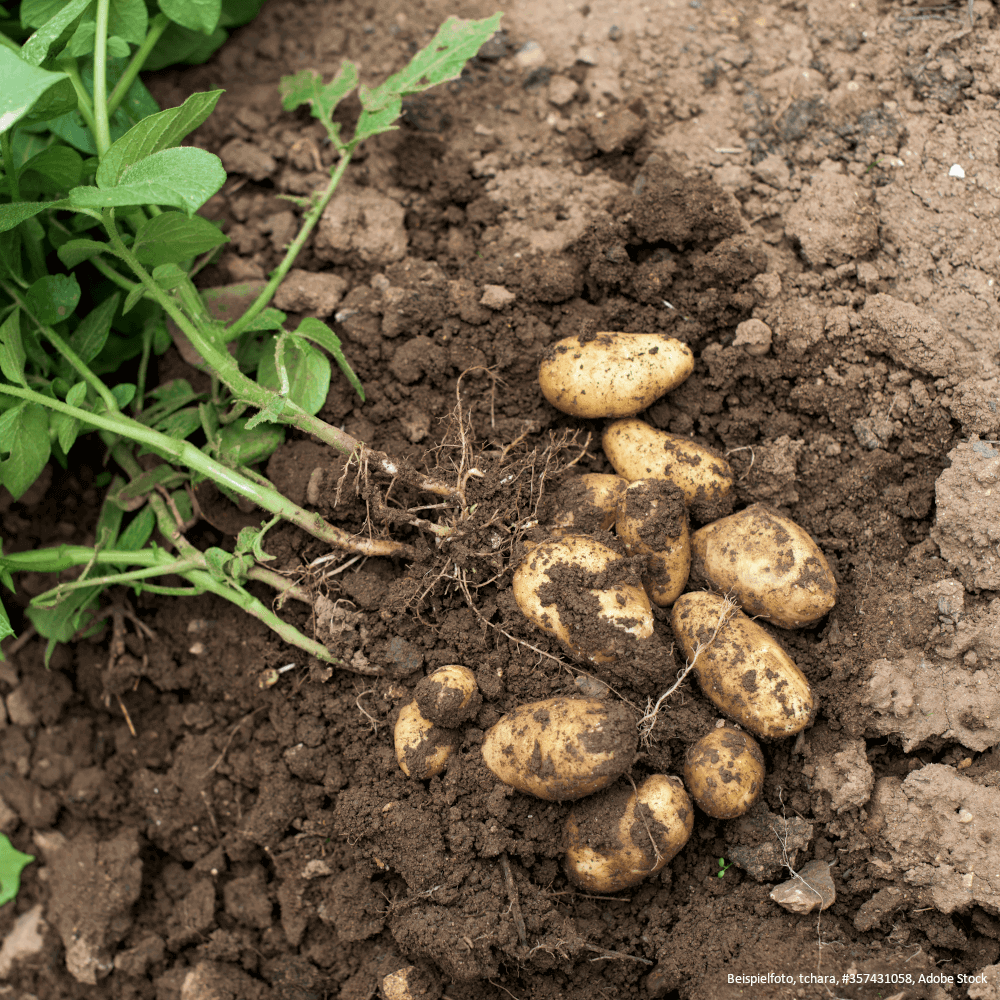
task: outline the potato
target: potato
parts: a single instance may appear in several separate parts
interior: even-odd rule
[[[400,767],[409,778],[428,779],[442,772],[450,755],[461,740],[461,734],[435,725],[421,715],[417,702],[413,701],[406,705],[401,711],[394,728],[394,741],[397,759]]]
[[[520,609],[533,624],[557,638],[574,657],[597,663],[609,663],[653,634],[653,618],[649,600],[631,563],[612,549],[587,536],[571,535],[539,543],[526,556],[513,576],[513,593]]]
[[[635,719],[622,703],[590,698],[556,697],[524,705],[504,716],[486,733],[482,745],[482,754],[485,764],[500,781],[520,791],[548,801],[559,801],[577,799],[605,788],[632,766],[638,739]]]
[[[433,724],[447,729],[458,727],[474,716],[481,706],[482,700],[473,672],[462,665],[447,665],[437,669],[418,683],[414,691],[415,702],[422,717]]]
[[[694,362],[692,351],[685,344],[662,333],[640,334],[609,332],[598,332],[588,337],[568,337],[553,344],[540,365],[539,384],[546,399],[559,410],[577,417],[590,418],[630,416],[644,410],[665,393],[681,384],[693,372]]]
[[[837,585],[827,560],[817,545],[801,527],[759,502],[740,512],[699,529],[692,535],[692,577],[721,593],[731,593],[749,616],[762,616],[782,628],[796,628],[816,622],[830,611],[836,602]]]
[[[627,485],[627,481],[617,475],[591,473],[581,475],[566,482],[553,494],[544,498],[544,519],[553,524],[552,535],[583,534],[610,530],[615,524],[619,500]]]
[[[683,490],[686,502],[694,518],[700,522],[711,521],[730,513],[733,502],[733,474],[729,463],[716,451],[683,437],[659,430],[640,420],[627,419],[613,421],[605,430],[602,441],[605,453],[617,473],[630,482],[641,479],[657,478],[672,481]]]
[[[599,892],[616,892],[636,885],[663,868],[686,844],[693,830],[694,811],[680,778],[658,774],[648,777],[634,791],[632,785],[619,782],[616,786],[574,807],[568,816],[565,830],[566,872],[570,879],[585,890]]]
[[[665,607],[671,605],[683,591],[688,579],[691,561],[690,538],[683,492],[677,485],[665,480],[634,480],[623,493],[616,520],[618,537],[625,543],[628,555],[646,555],[646,568],[642,575],[643,586],[653,603]]]
[[[796,734],[808,726],[815,715],[815,701],[808,681],[790,657],[767,631],[732,606],[730,601],[708,591],[683,594],[673,606],[671,620],[673,631],[696,675],[703,693],[728,717],[758,737],[772,739]]]
[[[751,736],[739,729],[726,725],[713,729],[688,748],[683,769],[684,782],[692,799],[707,815],[720,819],[731,819],[744,814],[757,802],[763,790],[765,771],[765,762],[759,746]]]

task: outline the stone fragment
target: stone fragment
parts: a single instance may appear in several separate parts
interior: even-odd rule
[[[577,83],[569,77],[557,74],[552,76],[549,81],[547,94],[549,102],[558,107],[563,107],[572,101],[577,93],[578,87]]]
[[[488,284],[484,286],[483,294],[480,300],[480,304],[494,311],[499,310],[509,305],[514,302],[516,298],[516,294],[503,286]]]
[[[807,914],[817,909],[824,910],[830,907],[836,899],[835,887],[829,872],[830,865],[825,861],[816,860],[806,864],[797,872],[795,877],[775,887],[770,894],[771,899],[790,912],[801,914]]]
[[[15,963],[23,959],[28,959],[39,953],[44,946],[44,933],[47,926],[42,916],[42,904],[39,903],[15,919],[12,929],[4,936],[0,951],[0,981],[7,980]]]

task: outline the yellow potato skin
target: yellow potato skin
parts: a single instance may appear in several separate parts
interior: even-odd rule
[[[408,777],[425,780],[440,774],[444,769],[448,758],[461,738],[458,733],[436,726],[421,715],[417,703],[413,701],[406,705],[401,711],[394,728],[394,743],[399,766]]]
[[[671,615],[672,628],[689,664],[694,661],[694,671],[703,692],[725,715],[759,738],[776,739],[796,734],[808,726],[815,715],[815,700],[808,681],[794,662],[771,635],[741,612],[733,609],[720,627],[719,622],[726,600],[707,591],[684,594],[675,602]],[[695,652],[699,642],[703,646],[695,661]]]
[[[720,819],[730,819],[744,814],[756,803],[763,791],[765,772],[765,762],[759,746],[750,735],[734,727],[726,725],[713,729],[688,748],[683,768],[684,781],[691,798],[707,815]]]
[[[636,721],[623,704],[594,698],[556,697],[524,705],[504,716],[486,733],[482,745],[484,763],[500,781],[520,791],[548,801],[573,800],[599,791],[612,783],[632,765],[637,745]]]
[[[691,350],[683,343],[662,333],[643,334],[612,332],[599,332],[588,338],[570,337],[554,343],[540,365],[539,384],[546,399],[557,409],[576,417],[589,418],[630,416],[645,409],[661,396],[681,384],[693,372],[694,360]]]
[[[628,483],[621,477],[611,474],[589,473],[577,477],[561,487],[552,500],[557,510],[552,519],[553,527],[551,532],[554,537],[569,534],[587,534],[599,530],[608,532],[615,524],[619,501]]]
[[[546,541],[531,549],[514,573],[512,589],[519,608],[534,625],[557,638],[577,658],[596,663],[612,663],[635,642],[647,639],[653,634],[653,617],[649,600],[635,572],[617,552],[587,536],[571,535]]]
[[[620,500],[616,524],[617,535],[625,544],[628,555],[646,555],[646,568],[642,575],[643,585],[652,602],[662,607],[669,607],[679,597],[687,584],[691,563],[690,536],[683,494],[679,487],[664,480],[636,480],[627,487]]]
[[[742,511],[701,528],[692,535],[692,577],[721,593],[731,593],[750,617],[763,616],[770,622],[783,628],[796,628],[815,623],[834,607],[837,595],[837,584],[826,558],[813,540],[799,525],[763,504],[755,504]]]
[[[662,431],[640,420],[623,419],[611,422],[604,431],[602,442],[605,453],[618,475],[629,481],[654,478],[669,480],[681,488],[693,517],[701,522],[714,520],[732,511],[734,481],[731,467],[724,457],[716,451],[685,438]]]
[[[454,728],[469,720],[478,710],[482,701],[474,673],[463,665],[453,664],[440,667],[419,682],[414,691],[415,701],[422,717],[436,726]]]
[[[579,887],[592,892],[616,892],[637,885],[650,875],[660,871],[685,845],[693,829],[694,809],[681,781],[676,776],[652,775],[643,781],[634,792],[630,785],[621,784],[573,808],[568,817],[565,830],[565,867],[568,877]]]

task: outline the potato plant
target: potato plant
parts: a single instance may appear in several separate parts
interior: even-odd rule
[[[193,94],[181,107],[159,110],[137,77],[140,70],[180,60],[203,61],[225,37],[225,28],[252,18],[258,0],[170,0],[150,19],[144,0],[22,0],[18,21],[0,21],[0,324],[0,483],[19,499],[51,458],[65,466],[78,435],[97,429],[122,475],[111,480],[94,547],[75,546],[0,557],[0,580],[11,587],[13,571],[59,572],[83,566],[78,578],[34,599],[27,615],[51,648],[88,625],[99,593],[113,583],[161,594],[217,593],[265,622],[287,641],[324,661],[341,664],[325,647],[289,626],[245,588],[250,579],[270,584],[284,597],[310,597],[267,567],[261,538],[270,526],[285,519],[340,550],[371,555],[407,556],[410,546],[388,539],[358,539],[289,501],[252,467],[279,447],[288,426],[312,434],[352,460],[364,473],[403,481],[457,502],[461,491],[394,461],[318,418],[336,364],[363,400],[365,391],[345,359],[334,330],[310,317],[291,330],[270,302],[338,187],[354,152],[365,139],[395,128],[403,97],[456,77],[500,23],[500,14],[478,21],[448,20],[407,66],[374,89],[359,84],[357,66],[346,60],[329,84],[309,69],[281,81],[285,109],[307,105],[324,126],[337,156],[324,189],[300,200],[302,226],[267,284],[245,313],[227,326],[212,319],[191,279],[227,239],[216,226],[195,213],[226,181],[226,172],[216,155],[180,143],[211,114],[221,92]],[[247,498],[272,517],[260,531],[244,531],[233,552],[197,549],[183,536],[194,515],[189,488],[209,478],[230,498]],[[170,345],[169,319],[204,360],[213,391],[197,395],[184,380],[148,387],[149,360]],[[349,139],[332,117],[339,103],[356,89],[363,109]],[[135,382],[121,381],[115,374],[130,359],[139,359]],[[183,577],[180,588],[151,582],[169,573]],[[173,552],[150,543],[154,527],[170,542]],[[0,606],[0,638],[13,633]],[[150,453],[162,462],[149,470],[138,459]]]

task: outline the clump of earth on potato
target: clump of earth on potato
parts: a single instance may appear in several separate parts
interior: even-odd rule
[[[692,534],[692,579],[720,593],[730,593],[749,616],[761,616],[782,628],[796,628],[815,623],[834,607],[837,595],[837,584],[828,562],[816,543],[798,524],[760,503],[705,526]]]
[[[627,554],[645,556],[645,568],[642,573],[643,585],[652,602],[662,607],[670,606],[683,591],[687,583],[691,563],[690,540],[684,494],[680,487],[666,480],[650,479],[633,481],[622,494],[616,521],[618,537],[625,543]]]
[[[598,332],[589,336],[565,338],[553,344],[540,365],[539,384],[546,399],[560,411],[582,418],[620,417],[633,415],[647,408],[661,396],[682,383],[693,372],[694,360],[690,347],[662,333],[643,334],[612,332]]]
[[[461,741],[461,733],[438,726],[422,716],[416,701],[412,701],[402,708],[394,728],[394,743],[399,766],[408,777],[425,780],[440,774],[445,768],[448,758]]]
[[[713,521],[730,513],[734,502],[733,473],[729,464],[720,453],[687,438],[664,432],[638,419],[622,419],[611,422],[604,431],[602,442],[605,453],[616,473],[629,481],[654,478],[669,480],[681,488],[692,517],[700,523]]]
[[[702,691],[719,710],[746,730],[761,738],[776,739],[796,734],[806,728],[815,716],[816,704],[810,685],[793,660],[766,630],[734,607],[727,599],[707,591],[683,594],[672,607],[671,620],[673,632],[697,678]]]
[[[757,742],[748,734],[733,726],[723,725],[710,731],[689,747],[686,753],[683,769],[684,782],[692,799],[707,815],[720,819],[730,819],[745,814],[759,799],[764,787],[765,767],[764,757]]]
[[[554,537],[569,534],[591,534],[598,531],[607,531],[614,527],[620,498],[627,485],[626,481],[617,475],[598,473],[587,473],[572,478],[561,484],[557,490],[545,496],[539,507],[539,521],[551,525],[549,532]]]
[[[520,610],[537,627],[557,638],[575,658],[596,663],[611,663],[637,643],[647,640],[653,635],[653,617],[650,603],[637,572],[630,561],[611,548],[588,536],[572,535],[545,541],[532,549],[521,562],[513,577],[513,592]]]
[[[520,791],[548,801],[574,800],[604,789],[632,766],[638,742],[636,722],[631,713],[622,703],[590,698],[557,697],[523,705],[500,719],[485,735],[481,750],[484,763],[500,781]]]
[[[637,788],[623,782],[574,806],[567,819],[565,830],[565,868],[570,880],[585,890],[595,892],[616,892],[637,885],[650,875],[659,871],[684,847],[693,830],[694,810],[682,783],[677,777],[656,774],[646,778]]]
[[[421,715],[435,725],[445,728],[457,728],[475,715],[482,703],[482,698],[473,672],[463,665],[453,664],[440,667],[422,679],[414,688],[414,697]]]

